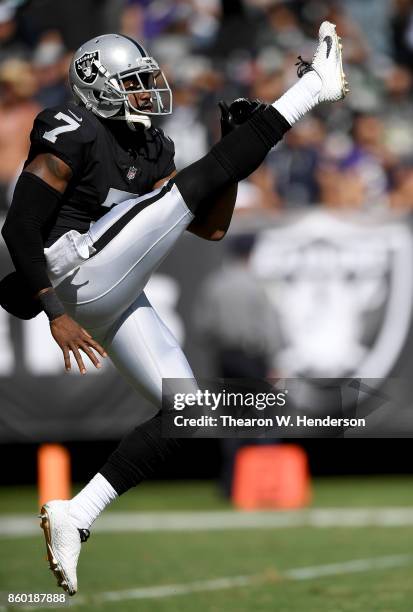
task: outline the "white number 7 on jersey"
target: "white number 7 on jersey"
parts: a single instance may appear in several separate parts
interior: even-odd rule
[[[67,132],[73,131],[79,128],[80,124],[72,118],[65,113],[59,112],[54,117],[54,118],[65,122],[66,125],[63,125],[52,130],[48,131],[43,134],[43,138],[51,142],[51,143],[55,143],[58,135]]]

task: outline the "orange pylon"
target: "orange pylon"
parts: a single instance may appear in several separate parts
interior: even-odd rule
[[[54,499],[69,499],[71,495],[71,480],[70,455],[67,449],[63,446],[59,444],[42,444],[38,450],[38,484],[39,508],[47,501]]]
[[[310,484],[310,478],[306,453],[301,447],[293,444],[282,444],[278,445],[247,446],[240,449],[237,454],[235,463],[232,499],[237,508],[245,510],[276,509],[293,509],[303,507],[309,503],[311,495]]]

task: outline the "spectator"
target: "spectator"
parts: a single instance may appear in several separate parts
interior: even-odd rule
[[[16,10],[12,2],[8,1],[4,1],[0,3],[0,63],[10,58],[18,58],[27,59],[29,55],[30,51],[26,44],[19,36],[18,29],[18,25],[16,17]]]
[[[71,94],[67,85],[67,75],[66,56],[65,49],[58,33],[52,32],[42,38],[34,52],[33,61],[33,65],[38,87],[36,99],[41,107],[46,107],[55,106],[64,102],[71,98]]]
[[[0,65],[0,206],[4,209],[8,204],[6,194],[9,186],[14,180],[27,156],[29,145],[29,134],[35,117],[41,109],[33,99],[36,92],[36,82],[30,64],[22,60],[16,59],[10,59]]]
[[[338,163],[331,160],[323,162],[318,166],[316,175],[319,191],[319,203],[327,208],[351,210],[361,209],[364,205],[366,200],[366,185],[359,172],[353,168],[340,168]]]
[[[386,96],[383,100],[383,107],[384,111],[383,116],[384,132],[383,136],[386,146],[390,153],[399,158],[410,157],[413,153],[413,121],[412,88],[413,79],[412,74],[406,67],[394,65],[388,72],[384,80],[385,92]]]
[[[390,206],[399,212],[411,212],[413,209],[413,160],[411,159],[395,169],[393,179],[393,187],[390,193],[389,200],[390,198]]]
[[[266,165],[273,175],[274,187],[285,206],[302,206],[317,203],[319,198],[319,191],[316,176],[316,171],[323,149],[323,143],[325,136],[325,126],[317,119],[312,117],[300,124],[295,132],[290,132],[282,144],[269,154]]]
[[[248,267],[249,257],[254,241],[252,236],[242,235],[231,238],[229,248],[232,256],[226,264],[207,279],[199,292],[194,309],[194,327],[198,336],[215,353],[218,372],[220,376],[231,378],[243,376],[261,378],[266,376],[272,367],[273,358],[278,347],[279,331],[276,313],[260,283]]]
[[[388,172],[395,162],[394,158],[386,147],[384,140],[384,125],[379,116],[371,114],[360,114],[354,118],[352,130],[353,141],[350,149],[341,161],[340,166],[342,171],[347,177],[360,184],[364,200],[365,206],[375,206],[387,203],[387,194],[389,187]],[[350,181],[346,181],[350,188]]]
[[[305,33],[292,7],[292,3],[282,1],[269,4],[265,11],[265,21],[257,36],[257,42],[260,49],[271,45],[276,46],[283,54],[289,51],[297,52],[297,49],[301,49],[308,44]]]
[[[394,10],[392,21],[392,38],[394,58],[397,63],[412,70],[413,62],[413,4],[411,0],[393,0]]]
[[[171,85],[174,98],[174,109],[172,114],[167,117],[163,124],[164,131],[174,140],[176,152],[175,161],[178,170],[201,157],[208,151],[208,132],[202,112],[201,104],[203,93],[201,84],[205,75],[205,85],[208,80],[207,73],[207,67],[203,62],[199,63],[195,58],[188,61],[183,60],[181,64],[175,68]]]

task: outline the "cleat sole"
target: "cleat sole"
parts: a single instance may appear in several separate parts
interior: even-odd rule
[[[69,589],[66,575],[53,553],[51,538],[50,523],[49,517],[46,508],[42,507],[40,516],[41,520],[40,526],[43,531],[46,543],[47,559],[48,560],[50,569],[53,573],[57,581],[58,586],[60,586],[71,596],[75,595],[76,591]]]
[[[334,33],[335,35],[340,57],[339,56],[340,66],[341,86],[342,100],[349,92],[348,84],[347,82],[345,73],[343,68],[342,55],[342,50],[343,48],[342,41],[341,37],[338,36],[334,26]]]

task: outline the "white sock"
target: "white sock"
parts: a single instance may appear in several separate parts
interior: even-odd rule
[[[89,529],[92,524],[95,520],[105,508],[109,504],[118,497],[118,494],[108,481],[98,472],[92,479],[69,503],[69,513],[78,529]]]
[[[304,115],[318,104],[318,98],[322,85],[321,79],[316,72],[312,70],[303,75],[301,79],[286,92],[279,100],[275,101],[272,105],[287,121],[291,126],[304,116]]]

